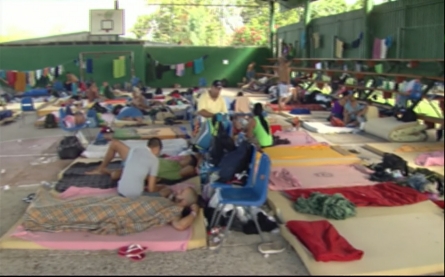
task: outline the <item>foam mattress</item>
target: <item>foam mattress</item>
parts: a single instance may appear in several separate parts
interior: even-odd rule
[[[329,220],[339,233],[356,248],[365,252],[362,260],[350,262],[316,262],[312,255],[294,235],[289,231],[285,225],[280,226],[281,234],[295,250],[305,265],[311,275],[349,276],[366,275],[421,275],[442,272],[444,271],[444,218],[442,210],[429,200],[417,204],[398,207],[361,207],[357,208],[357,216],[344,220]],[[298,213],[292,207],[292,203],[278,192],[270,192],[268,196],[269,204],[283,223],[293,220],[309,221],[322,220],[325,218]]]
[[[155,128],[128,128],[116,129],[114,135],[115,139],[125,140],[134,139],[132,140],[144,139],[148,139],[153,137],[157,137],[161,139],[187,138],[187,133],[181,129],[176,127],[157,127]]]
[[[386,117],[384,118],[376,118],[370,119],[366,122],[364,130],[368,133],[386,140],[394,142],[415,142],[424,141],[427,137],[426,133],[422,132],[426,130],[426,125],[419,124],[417,121],[413,122],[403,122],[399,121],[393,117]]]
[[[334,134],[347,133],[351,133],[355,130],[354,128],[344,127],[336,127],[332,126],[329,122],[303,122],[302,125],[304,128],[312,132],[323,134]]]

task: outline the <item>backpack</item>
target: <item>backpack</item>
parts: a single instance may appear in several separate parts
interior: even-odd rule
[[[236,174],[244,172],[248,172],[251,161],[252,155],[252,145],[246,141],[242,141],[236,149],[226,154],[221,160],[218,166],[220,169],[218,174],[219,178],[216,182],[223,183],[227,183],[234,179]]]
[[[418,120],[417,114],[412,110],[410,109],[405,109],[407,110],[400,109],[402,110],[396,110],[395,115],[396,119],[402,122],[414,122]]]
[[[77,137],[75,136],[67,136],[62,139],[57,149],[57,151],[59,158],[63,160],[66,159],[75,159],[79,157],[85,149],[84,148]]]
[[[55,115],[51,113],[45,116],[44,124],[44,128],[57,128],[58,126],[57,120]]]
[[[119,113],[124,107],[125,106],[119,104],[115,106],[114,107],[112,110],[112,114],[115,115],[115,116],[119,114]]]
[[[162,89],[160,88],[156,88],[155,93],[155,95],[162,95],[163,93]]]
[[[103,114],[107,113],[109,111],[104,107],[100,105],[100,104],[96,102],[90,109],[94,110],[98,113]]]
[[[210,146],[209,151],[209,163],[213,165],[219,165],[221,161],[225,154],[234,150],[235,150],[235,144],[233,138],[228,135],[226,131],[222,122],[218,121],[212,120],[212,123],[214,127]]]
[[[408,165],[408,164],[405,160],[398,156],[394,154],[390,153],[384,153],[381,165],[384,169],[399,170],[405,176],[407,176],[409,172]]]

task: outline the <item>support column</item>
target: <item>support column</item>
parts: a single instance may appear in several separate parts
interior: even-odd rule
[[[370,59],[372,58],[373,36],[373,31],[371,25],[371,19],[370,21],[372,11],[374,6],[374,0],[364,0],[363,16],[364,22],[363,27],[364,25],[364,39],[363,43],[364,47],[364,52],[363,54],[365,59]]]
[[[119,9],[119,0],[114,0],[114,9],[117,10]],[[119,35],[116,35],[115,40],[118,41],[119,41]]]
[[[303,58],[309,58],[310,56],[310,37],[308,34],[309,27],[311,19],[311,0],[306,0],[305,2],[303,18],[303,29],[305,40],[304,48],[302,52],[303,52]]]
[[[274,40],[276,31],[275,26],[275,2],[274,0],[270,0],[269,3],[269,12],[270,10],[269,17],[269,25],[270,47],[271,51],[273,51],[275,43],[276,43]]]

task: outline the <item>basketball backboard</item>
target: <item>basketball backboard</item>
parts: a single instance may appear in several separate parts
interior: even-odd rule
[[[124,10],[120,9],[120,10],[111,9],[109,10],[90,10],[90,35],[125,35],[124,20]]]

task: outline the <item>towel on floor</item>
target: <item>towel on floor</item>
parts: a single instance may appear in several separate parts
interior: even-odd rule
[[[356,215],[356,208],[354,204],[340,194],[336,194],[330,195],[314,192],[307,198],[302,197],[298,198],[294,204],[295,210],[301,213],[315,215],[324,217],[329,219],[342,220]]]
[[[334,261],[339,262],[343,262],[360,260],[363,256],[364,252],[353,247],[345,238],[341,236],[332,224],[325,220],[320,221],[315,221],[311,222],[307,221],[290,221],[286,223],[286,226],[289,230],[312,254],[315,260],[319,262],[329,262]]]
[[[194,73],[196,74],[199,74],[203,72],[204,70],[204,60],[201,56],[201,58],[194,60],[193,65],[194,69]]]
[[[372,206],[377,207],[385,206],[387,207],[400,206],[413,204],[429,200],[427,196],[411,188],[402,186],[392,183],[382,183],[377,185],[369,186],[346,187],[319,189],[306,189],[288,190],[284,192],[293,202],[300,197],[309,197],[314,192],[331,195],[338,193],[342,195],[353,203],[358,207],[368,207]]]

